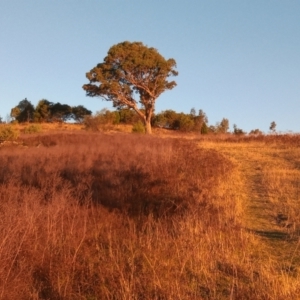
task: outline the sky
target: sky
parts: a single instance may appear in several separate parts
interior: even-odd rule
[[[178,84],[175,88],[162,94],[156,101],[156,113],[169,109],[179,112],[189,113],[192,108],[201,109],[207,114],[210,125],[214,125],[224,118],[228,118],[231,131],[233,124],[247,132],[257,128],[265,132],[269,132],[270,122],[275,121],[279,132],[300,132],[300,0],[293,0],[131,0],[0,0],[0,115],[4,120],[8,119],[11,109],[26,97],[34,106],[42,99],[71,105],[83,105],[94,113],[104,108],[113,109],[111,102],[85,96],[82,85],[88,83],[85,74],[104,59],[110,47],[124,41],[139,41],[147,46],[156,48],[165,59],[174,58],[177,64],[178,76],[173,78]]]

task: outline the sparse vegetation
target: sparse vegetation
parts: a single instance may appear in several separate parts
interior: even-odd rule
[[[139,121],[133,125],[132,130],[133,133],[145,133],[145,128],[142,122],[140,121]]]
[[[7,141],[12,141],[17,139],[19,135],[19,133],[13,125],[1,125],[0,128],[0,142]]]
[[[42,129],[41,125],[37,124],[32,124],[24,128],[24,133],[29,134],[38,133],[42,131]]]

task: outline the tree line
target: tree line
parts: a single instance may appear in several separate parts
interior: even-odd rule
[[[134,111],[146,133],[151,134],[153,126],[185,131],[195,131],[203,134],[210,133],[227,133],[229,129],[229,123],[228,119],[224,118],[214,126],[208,126],[208,121],[204,112],[201,109],[198,114],[193,108],[190,114],[178,113],[172,110],[167,110],[155,115],[155,105],[158,98],[162,93],[168,90],[172,90],[178,84],[173,80],[169,81],[169,77],[174,77],[178,75],[176,62],[173,58],[165,59],[155,48],[147,46],[140,42],[131,42],[125,41],[112,46],[108,51],[107,55],[102,61],[85,74],[89,82],[82,86],[88,97],[99,97],[104,100],[112,102],[117,111],[112,114],[107,111],[103,112],[94,118],[89,119],[89,125],[97,123],[97,121],[102,122],[107,118],[113,118],[115,122],[120,122],[124,116],[124,109],[127,109],[126,114],[130,112]],[[233,133],[238,135],[246,132],[234,125]],[[256,129],[250,133],[261,134],[260,130]]]
[[[23,123],[28,122],[40,123],[47,122],[62,122],[73,121],[77,123],[83,123],[88,129],[99,130],[104,125],[112,125],[125,124],[135,126],[141,122],[140,116],[132,109],[125,107],[121,108],[119,107],[115,110],[103,109],[92,115],[92,111],[89,110],[82,105],[75,106],[71,106],[67,104],[55,103],[49,101],[45,99],[40,100],[36,107],[26,98],[18,103],[19,104],[12,108],[10,116],[13,122]],[[229,133],[230,124],[228,119],[224,118],[219,122],[214,125],[209,124],[207,114],[201,109],[197,112],[195,108],[191,108],[190,113],[177,112],[171,109],[165,110],[156,114],[153,112],[151,118],[151,126],[153,127],[179,131],[184,132],[192,132],[202,134],[224,134]],[[232,133],[238,135],[246,134],[246,132],[238,127],[234,123]],[[258,128],[248,133],[258,135],[262,133]],[[272,122],[270,128],[271,132],[275,132],[276,123]],[[0,116],[0,123],[4,121]],[[142,129],[144,124],[140,124]],[[143,109],[140,110],[143,114]]]
[[[80,123],[82,122],[85,116],[93,114],[93,113],[82,105],[76,106],[70,106],[66,104],[56,103],[51,102],[45,99],[39,101],[36,107],[26,98],[18,103],[19,104],[11,109],[10,117],[11,117],[13,121],[16,121],[20,123],[27,122],[59,122],[74,121]]]
[[[79,123],[83,122],[91,128],[103,124],[111,123],[116,124],[120,123],[131,124],[140,122],[145,132],[151,134],[152,126],[188,132],[197,132],[202,134],[213,133],[227,133],[229,129],[229,120],[224,118],[215,125],[208,125],[207,115],[201,110],[197,113],[193,107],[189,114],[179,113],[169,109],[155,115],[155,105],[158,98],[164,91],[171,90],[177,85],[174,80],[168,81],[169,77],[178,76],[176,62],[173,58],[165,59],[155,48],[146,46],[140,42],[130,42],[126,41],[112,46],[109,50],[106,57],[86,74],[89,83],[82,85],[86,95],[92,97],[99,97],[107,101],[111,101],[116,111],[104,110],[91,117],[92,112],[81,105],[72,107],[66,104],[54,103],[44,99],[40,100],[35,108],[26,98],[15,107],[11,109],[11,117],[14,121],[23,122],[63,122],[71,120]],[[233,124],[233,134],[245,134],[245,132]],[[276,123],[272,121],[270,129],[274,134]],[[260,129],[254,129],[249,134],[261,134]]]
[[[172,130],[176,130],[184,132],[195,132],[200,134],[217,133],[229,133],[229,120],[225,118],[213,125],[209,125],[206,113],[201,109],[197,112],[193,107],[189,113],[177,112],[173,110],[169,109],[156,114],[152,113],[151,124],[152,127],[161,128]],[[90,129],[94,129],[96,130],[103,125],[114,124],[122,124],[135,125],[141,122],[139,115],[132,109],[124,108],[118,108],[117,110],[111,111],[107,109],[103,109],[92,116],[86,116],[83,122]]]

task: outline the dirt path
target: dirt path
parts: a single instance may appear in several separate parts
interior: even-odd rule
[[[239,173],[240,180],[237,187],[237,192],[243,200],[245,213],[243,222],[246,229],[252,232],[259,237],[265,243],[267,250],[267,256],[272,257],[280,263],[284,263],[288,259],[290,264],[300,264],[299,226],[300,222],[300,150],[295,148],[282,146],[266,145],[262,143],[212,143],[204,142],[201,146],[217,150],[232,161],[236,166]]]

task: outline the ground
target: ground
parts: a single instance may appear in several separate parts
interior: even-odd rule
[[[201,146],[217,150],[231,160],[235,165],[239,174],[240,180],[231,183],[244,204],[244,227],[251,232],[258,236],[265,247],[264,249],[266,258],[277,262],[279,269],[291,272],[299,271],[300,256],[299,237],[299,210],[300,206],[299,202],[300,188],[300,152],[298,147],[294,147],[282,144],[250,143],[224,143],[201,143]]]

